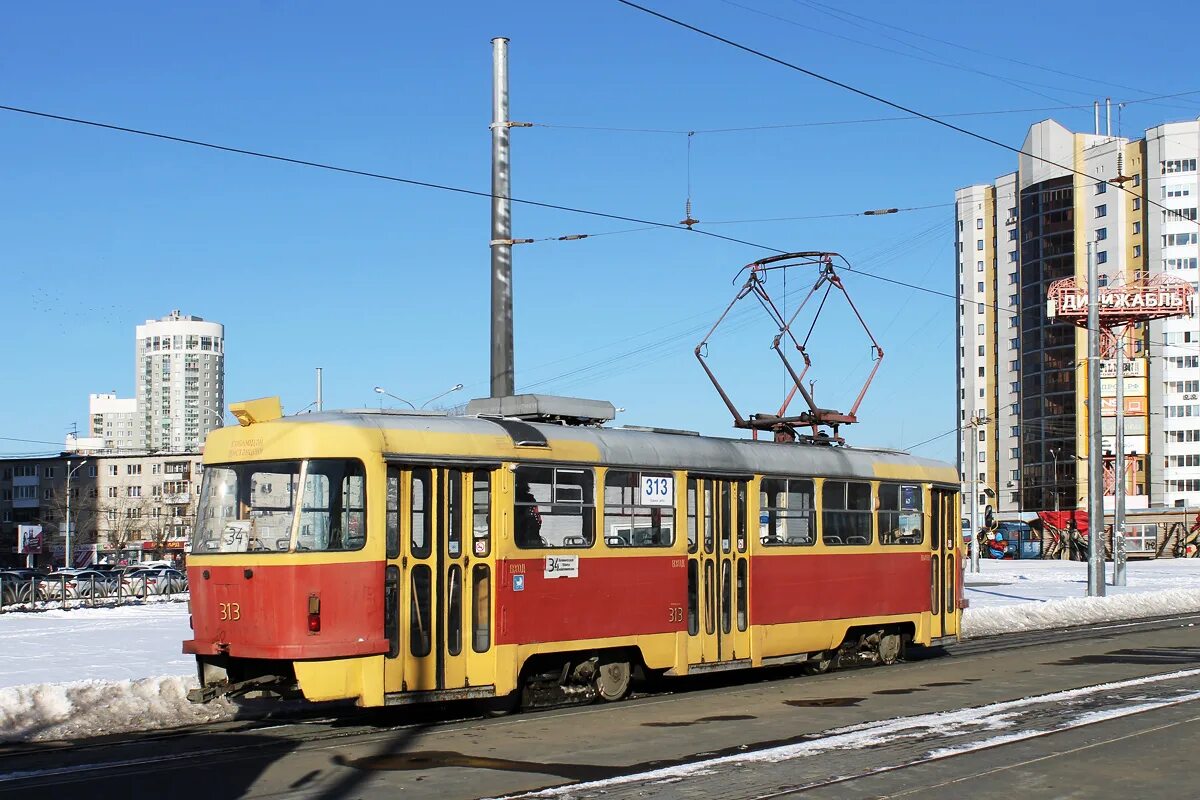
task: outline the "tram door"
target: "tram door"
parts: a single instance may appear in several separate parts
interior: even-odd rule
[[[492,610],[491,576],[493,571],[491,498],[492,474],[491,470],[439,469],[416,467],[401,472],[399,506],[403,536],[400,564],[400,584],[394,593],[398,601],[400,688],[385,676],[386,691],[431,691],[489,684],[493,682],[488,656],[491,650]]]
[[[931,638],[957,634],[956,600],[957,596],[957,584],[960,574],[957,545],[959,538],[958,527],[957,496],[951,491],[935,488],[931,490],[930,560],[931,580],[930,591],[931,613]]]
[[[687,487],[689,552],[688,567],[688,657],[691,664],[746,659],[750,657],[748,626],[747,485],[746,480],[735,480],[689,477]]]

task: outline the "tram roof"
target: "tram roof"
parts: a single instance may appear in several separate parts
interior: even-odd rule
[[[504,437],[512,441],[512,451],[496,453],[497,458],[525,460],[557,460],[553,454],[556,443],[592,444],[604,465],[687,470],[703,473],[738,475],[756,473],[787,475],[826,475],[838,477],[877,478],[882,474],[925,473],[925,478],[958,485],[957,469],[945,462],[913,456],[901,451],[840,446],[792,444],[636,429],[562,425],[474,416],[453,416],[380,412],[365,410],[323,412],[283,418],[267,424],[325,423],[379,430],[385,436],[385,451],[392,452],[405,434]],[[546,446],[522,446],[522,432],[528,437],[545,439]]]

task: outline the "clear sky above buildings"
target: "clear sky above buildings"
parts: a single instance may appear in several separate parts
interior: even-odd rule
[[[510,36],[512,118],[543,125],[513,131],[513,196],[664,222],[682,220],[689,187],[687,135],[691,129],[691,211],[705,229],[779,249],[840,251],[862,269],[953,295],[953,191],[1016,169],[1015,155],[918,120],[873,121],[899,112],[606,0],[564,3],[39,3],[12,7],[0,32],[0,103],[475,190],[489,190],[491,36]],[[417,404],[462,381],[456,402],[488,393],[489,202],[484,199],[355,177],[0,111],[4,198],[0,227],[5,338],[0,453],[51,451],[74,422],[85,430],[88,392],[134,393],[134,326],[177,309],[226,324],[228,400],[279,393],[292,412],[313,402],[313,368],[324,367],[327,407],[377,405],[376,384]],[[1125,101],[1196,90],[1194,32],[1182,7],[1129,6],[1125,3],[857,3],[850,12],[809,0],[645,1],[655,8],[800,65],[933,114],[983,112],[950,120],[1017,147],[1033,121],[1052,116],[1074,130],[1091,130],[1094,98]],[[618,421],[729,433],[729,418],[691,351],[733,293],[737,268],[769,251],[680,231],[654,230],[515,248],[517,389],[603,398],[625,408]],[[955,427],[954,301],[847,272],[845,282],[887,354],[851,442],[906,447]],[[753,411],[778,405],[785,381],[769,350],[772,329],[748,314],[712,343],[711,362],[739,401]],[[844,312],[833,309],[811,346],[820,404],[848,407],[871,366],[865,339]],[[516,205],[514,236],[534,238],[625,231],[638,225]],[[1200,115],[1200,93],[1122,107],[1120,132],[1137,138],[1149,124]],[[918,451],[953,460],[956,439],[947,435]],[[920,208],[885,217],[837,216],[883,207]],[[796,297],[815,276],[796,272],[786,287]]]

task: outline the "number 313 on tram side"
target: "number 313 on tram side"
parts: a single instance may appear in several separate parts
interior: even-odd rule
[[[957,639],[963,606],[958,476],[953,466],[890,451],[706,437],[686,432],[602,427],[604,415],[559,414],[552,425],[537,415],[435,415],[366,410],[283,417],[277,398],[232,405],[240,425],[211,432],[206,443],[200,503],[188,562],[192,635],[183,649],[197,658],[200,687],[189,696],[200,703],[225,694],[298,695],[313,701],[354,700],[363,707],[485,697],[504,707],[568,698],[618,700],[636,677],[799,664],[812,673],[835,668],[844,657],[892,664],[909,643],[925,645]]]

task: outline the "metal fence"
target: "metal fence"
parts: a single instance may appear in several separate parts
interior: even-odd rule
[[[43,610],[49,608],[71,609],[106,606],[145,602],[152,598],[181,599],[188,597],[188,587],[186,579],[163,576],[140,575],[127,578],[119,577],[97,579],[95,573],[82,579],[66,574],[22,578],[0,575],[0,613]]]

